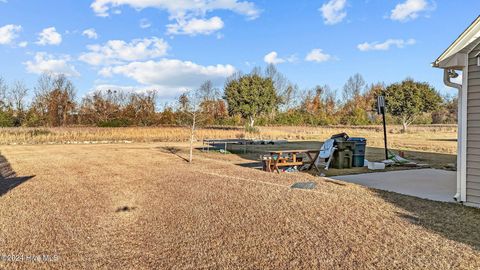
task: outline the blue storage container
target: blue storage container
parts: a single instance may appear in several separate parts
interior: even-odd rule
[[[364,167],[364,164],[366,149],[367,140],[365,138],[351,137],[346,141],[355,142],[355,146],[353,150],[353,167]]]

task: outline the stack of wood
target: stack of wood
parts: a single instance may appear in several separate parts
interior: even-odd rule
[[[2,155],[0,155],[0,180],[13,177],[16,177],[16,173],[15,172],[12,168],[10,164],[6,158]]]

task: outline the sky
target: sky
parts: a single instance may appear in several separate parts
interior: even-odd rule
[[[0,0],[0,76],[11,84],[16,80],[24,81],[30,89],[34,88],[37,79],[41,73],[65,74],[73,81],[77,89],[77,96],[81,97],[95,90],[118,89],[141,91],[154,89],[165,102],[175,99],[183,91],[197,87],[205,80],[212,80],[217,87],[222,87],[226,78],[238,71],[249,72],[255,67],[273,64],[293,82],[303,89],[326,84],[339,91],[349,76],[360,72],[368,83],[380,82],[391,83],[411,77],[417,80],[428,82],[443,94],[455,95],[455,91],[444,86],[442,82],[442,71],[431,67],[431,63],[459,36],[480,13],[480,1],[474,0],[212,0]]]

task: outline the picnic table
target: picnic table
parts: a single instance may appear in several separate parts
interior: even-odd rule
[[[270,151],[268,152],[270,156],[266,161],[266,170],[270,172],[275,172],[280,173],[280,167],[288,167],[309,165],[308,170],[315,168],[318,172],[320,172],[319,168],[316,166],[315,162],[320,154],[320,150],[280,150],[276,151]],[[305,156],[306,159],[299,157],[299,155]]]

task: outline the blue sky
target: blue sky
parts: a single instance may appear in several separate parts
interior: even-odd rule
[[[443,93],[456,93],[442,85],[442,71],[431,68],[430,64],[480,13],[480,2],[476,0],[323,0],[287,0],[283,1],[263,0],[13,0],[0,0],[0,75],[8,81],[23,80],[32,90],[38,77],[42,72],[65,73],[75,82],[79,98],[95,89],[115,88],[136,89],[157,89],[161,98],[166,101],[173,99],[183,90],[197,86],[208,78],[221,87],[225,78],[236,71],[248,72],[255,66],[264,66],[268,63],[275,63],[279,70],[303,89],[325,84],[339,90],[350,75],[360,72],[368,82],[397,82],[409,76],[430,83]]]

